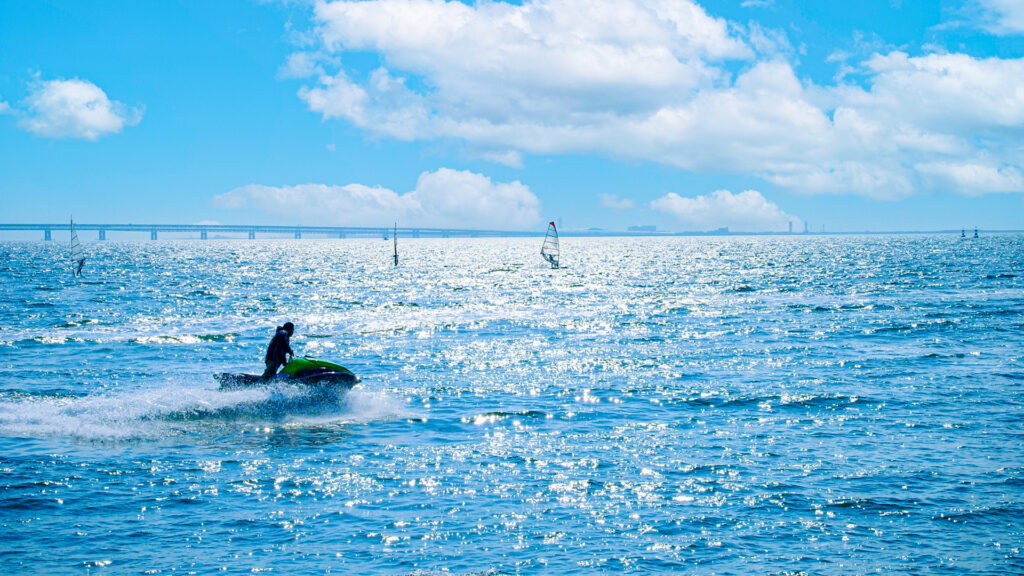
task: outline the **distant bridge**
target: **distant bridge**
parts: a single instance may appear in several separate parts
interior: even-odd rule
[[[149,233],[152,240],[157,240],[160,233],[198,233],[201,239],[207,239],[210,234],[245,234],[250,239],[255,239],[257,234],[301,238],[308,236],[327,238],[373,238],[390,237],[394,229],[390,227],[343,227],[321,226],[255,225],[197,224],[82,224],[76,223],[75,228],[80,231],[97,231],[99,240],[105,240],[107,231]],[[818,234],[779,232],[731,232],[726,229],[704,232],[699,231],[677,232],[638,230],[622,231],[590,229],[586,230],[560,230],[562,236],[596,237],[609,236],[649,237],[660,236],[806,236]],[[514,231],[403,227],[396,229],[401,238],[539,237],[544,235],[546,228],[533,231]],[[70,223],[38,224],[0,224],[0,231],[41,231],[45,240],[52,240],[52,231],[69,231]],[[951,234],[960,235],[961,229],[949,230],[909,230],[820,232],[827,235],[900,234]],[[1024,230],[1007,229],[1003,230],[980,230],[986,234],[1001,233],[1024,234]]]
[[[257,234],[279,236],[283,235],[298,238],[309,236],[335,238],[346,238],[389,237],[395,230],[391,227],[344,227],[320,226],[252,225],[196,224],[93,224],[75,223],[77,231],[98,231],[98,240],[105,240],[107,231],[126,232],[150,232],[150,240],[157,240],[160,233],[198,233],[201,239],[207,239],[210,234],[247,234],[249,239],[255,239]],[[543,231],[530,232],[410,227],[398,227],[398,236],[406,238],[493,237],[518,237],[543,236]],[[41,231],[45,240],[52,240],[52,231],[69,231],[70,223],[52,224],[0,224],[0,231]]]

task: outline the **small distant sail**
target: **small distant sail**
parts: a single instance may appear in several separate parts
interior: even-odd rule
[[[394,265],[397,266],[399,261],[397,246],[397,223],[395,223],[394,228],[393,236],[394,246],[394,252],[393,256],[394,260]]]
[[[545,239],[540,252],[543,258],[550,263],[552,268],[559,268],[559,241],[557,231],[554,222],[550,222]]]
[[[71,260],[71,267],[74,278],[80,278],[86,261],[85,253],[79,238],[72,219],[70,225],[70,238]]]

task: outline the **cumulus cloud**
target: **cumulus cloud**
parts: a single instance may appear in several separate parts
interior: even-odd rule
[[[1004,165],[1000,166],[978,162],[968,163],[933,163],[917,165],[917,169],[928,177],[935,179],[940,186],[955,189],[967,195],[977,195],[993,192],[1015,192],[1024,189],[1024,176],[1018,167]]]
[[[0,115],[11,114],[13,113],[11,106],[6,102],[0,99]]]
[[[375,226],[396,220],[414,226],[510,229],[527,228],[538,224],[540,203],[528,187],[518,182],[496,183],[486,176],[470,172],[443,168],[436,171],[421,174],[413,191],[401,194],[385,188],[354,184],[341,186],[318,184],[278,187],[249,185],[215,196],[213,202],[215,206],[230,209],[253,209],[270,214],[288,213],[308,224],[361,226]]]
[[[982,157],[1008,175],[1020,171],[1024,161],[1018,142],[1024,122],[1024,59],[976,58],[962,54],[935,53],[914,57],[902,52],[875,53],[863,62],[844,63],[844,70],[857,81],[821,87],[798,77],[788,59],[794,50],[783,33],[752,25],[742,28],[713,17],[689,0],[527,0],[520,5],[490,1],[472,5],[434,0],[336,1],[316,4],[314,37],[317,67],[294,64],[312,77],[298,93],[311,109],[327,119],[341,119],[378,136],[408,141],[440,139],[461,140],[488,159],[521,167],[524,154],[600,154],[615,158],[659,162],[695,172],[754,174],[783,188],[802,193],[856,194],[878,198],[901,198],[927,187],[961,187],[971,179],[938,177],[933,165],[964,165]],[[342,56],[349,52],[374,52],[382,65],[368,74],[344,69]],[[1015,179],[1004,176],[1000,182],[1011,186]]]
[[[23,128],[37,135],[52,138],[74,138],[94,140],[106,135],[120,132],[126,126],[136,125],[141,119],[142,109],[129,110],[119,102],[109,100],[105,92],[93,83],[79,79],[38,81],[33,84],[31,93],[26,101],[28,108],[27,113],[20,123]]]
[[[651,209],[672,215],[683,225],[698,230],[710,230],[722,227],[727,227],[735,231],[756,232],[773,231],[784,231],[788,229],[788,224],[798,220],[782,211],[776,204],[769,201],[758,191],[750,190],[734,194],[726,190],[719,190],[707,195],[701,195],[694,198],[687,198],[674,193],[670,193],[650,203]]]
[[[648,110],[676,94],[687,94],[724,76],[705,62],[753,56],[748,46],[730,35],[725,20],[711,18],[695,3],[673,0],[623,1],[596,3],[579,0],[532,1],[520,6],[492,1],[470,6],[461,3],[426,0],[373,0],[366,2],[327,2],[316,5],[317,30],[325,53],[337,54],[349,51],[373,51],[382,54],[386,65],[358,84],[343,71],[319,77],[318,83],[299,92],[310,108],[328,118],[340,118],[395,138],[454,136],[478,142],[529,138],[530,125],[589,124],[612,109],[628,113]],[[428,88],[412,92],[392,69],[424,79]]]
[[[1019,0],[977,0],[984,12],[984,20],[983,27],[993,33],[1007,35],[1024,33],[1024,4]]]
[[[837,94],[845,106],[861,110],[884,122],[898,121],[934,133],[962,133],[969,130],[1015,129],[1024,126],[1024,59],[976,58],[962,54],[932,54],[915,58],[899,51],[884,55],[875,55],[866,62],[866,68],[873,73],[872,86],[866,91],[854,88],[839,90]]]
[[[633,200],[626,198],[622,198],[617,195],[601,193],[599,195],[601,206],[615,210],[625,210],[632,209],[635,205]]]

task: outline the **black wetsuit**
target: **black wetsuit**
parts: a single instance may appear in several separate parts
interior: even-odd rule
[[[290,347],[290,336],[287,330],[282,327],[278,327],[277,332],[269,344],[265,358],[266,368],[262,378],[267,379],[273,377],[277,372],[278,368],[287,363],[287,355],[293,355],[293,351]]]

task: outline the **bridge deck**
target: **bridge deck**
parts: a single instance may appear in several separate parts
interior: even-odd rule
[[[394,227],[289,226],[285,225],[176,224],[115,224],[74,223],[77,231],[99,231],[101,240],[105,238],[106,232],[149,232],[151,239],[156,239],[159,233],[199,233],[202,239],[211,234],[223,233],[236,234],[247,234],[249,238],[255,238],[257,234],[292,235],[297,239],[309,235],[317,237],[380,237],[394,233]],[[397,227],[399,237],[413,238],[426,237],[517,237],[540,236],[540,232],[461,229],[412,227]],[[70,223],[48,223],[6,224],[0,223],[0,231],[42,231],[48,240],[52,231],[63,231],[70,230]]]

